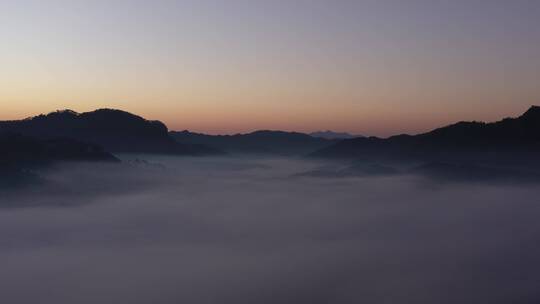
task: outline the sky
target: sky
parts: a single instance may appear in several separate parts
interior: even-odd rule
[[[305,132],[328,129],[366,135],[384,136],[401,133],[417,133],[460,120],[491,121],[520,114],[532,105],[540,102],[540,1],[529,0],[407,1],[290,0],[258,1],[223,0],[219,1],[188,0],[184,1],[84,1],[72,0],[27,1],[2,0],[0,4],[0,119],[16,119],[67,108],[82,112],[104,107],[126,110],[150,119],[162,120],[172,129],[221,134],[267,129],[295,130]]]

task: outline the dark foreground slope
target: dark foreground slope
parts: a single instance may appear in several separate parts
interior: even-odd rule
[[[0,134],[0,188],[9,188],[30,183],[39,181],[39,177],[35,172],[35,170],[54,163],[64,161],[105,162],[119,162],[119,160],[111,154],[107,152],[97,145],[89,144],[70,139],[41,140],[30,137],[14,134]]]
[[[312,156],[324,158],[358,160],[412,160],[446,162],[468,162],[472,163],[505,164],[535,165],[539,163],[538,156],[540,152],[540,107],[534,106],[517,118],[508,118],[494,123],[472,122],[461,122],[434,130],[430,132],[413,136],[409,135],[399,135],[384,139],[375,137],[347,139],[313,153]]]
[[[132,153],[159,153],[189,155],[195,155],[218,154],[218,150],[203,146],[180,144],[169,136],[167,128],[161,121],[151,121],[124,111],[108,109],[101,109],[92,112],[78,113],[69,110],[59,111],[22,120],[0,122],[0,132],[6,132],[17,133],[46,140],[61,137],[101,145],[106,151]]]
[[[210,135],[188,132],[190,131],[170,132],[171,136],[180,142],[184,143],[208,145],[230,153],[247,154],[286,155],[304,155],[336,143],[339,140],[330,140],[322,138],[316,138],[303,133],[291,132],[262,130],[246,134],[226,135]]]
[[[118,159],[111,154],[105,151],[98,145],[85,143],[71,139],[65,138],[60,138],[49,140],[42,140],[17,134],[0,134],[0,163],[41,163],[49,161],[118,161]]]

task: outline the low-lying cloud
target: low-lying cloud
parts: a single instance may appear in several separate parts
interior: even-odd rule
[[[331,178],[293,177],[299,173],[319,168],[320,163],[289,159],[189,158],[152,157],[149,164],[61,164],[42,173],[47,183],[3,194],[0,204],[0,296],[4,303],[364,303],[532,303],[540,301],[538,274],[540,269],[540,206],[538,202],[540,187],[533,185],[442,184],[407,175],[390,176]]]

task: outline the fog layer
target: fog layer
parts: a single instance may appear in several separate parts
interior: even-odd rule
[[[445,184],[405,175],[392,176],[329,178],[299,177],[299,173],[319,168],[325,164],[289,159],[181,158],[151,157],[149,163],[113,164],[61,164],[42,173],[44,183],[28,188],[0,193],[0,297],[3,303],[394,303],[534,303],[540,301],[540,222],[539,187],[532,185]]]

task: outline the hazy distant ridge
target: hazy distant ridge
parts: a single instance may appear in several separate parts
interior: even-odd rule
[[[359,135],[355,135],[345,132],[336,132],[328,130],[326,131],[319,131],[310,133],[309,135],[313,137],[329,139],[348,139],[360,137],[364,137]]]
[[[317,138],[303,133],[266,130],[261,130],[246,134],[224,135],[210,135],[190,132],[186,130],[178,132],[170,132],[171,136],[181,143],[194,144],[201,144],[211,146],[230,153],[249,154],[291,155],[304,155],[333,144],[338,141],[321,138]]]

